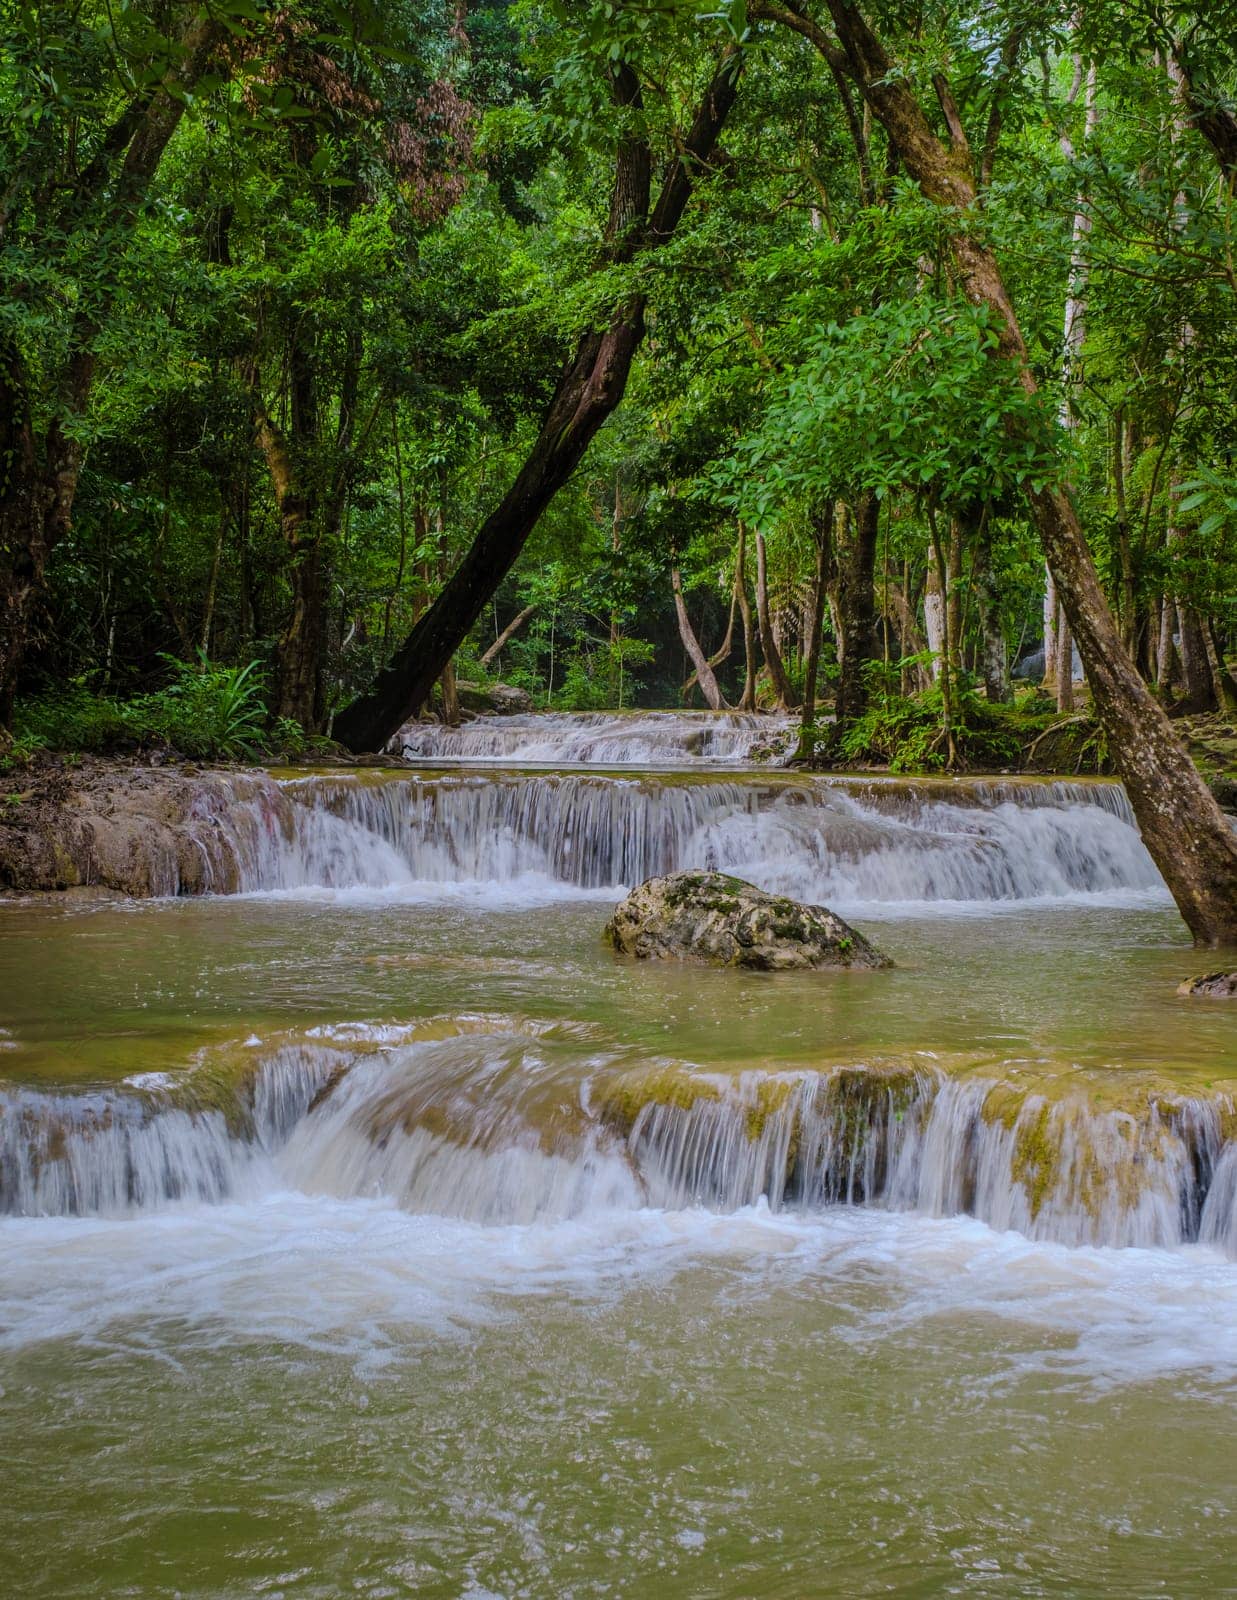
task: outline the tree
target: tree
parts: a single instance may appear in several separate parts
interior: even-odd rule
[[[482,525],[462,562],[368,693],[336,720],[335,735],[352,750],[377,749],[426,701],[434,683],[518,557],[541,514],[578,465],[594,435],[622,400],[634,356],[644,336],[647,295],[625,283],[618,303],[606,313],[604,325],[582,332],[559,380],[532,449],[503,499]],[[620,123],[609,214],[604,233],[603,263],[620,269],[665,246],[675,234],[695,181],[704,173],[735,99],[743,54],[733,43],[723,46],[691,123],[682,138],[654,205],[651,198],[653,153],[644,118],[643,87],[631,64],[607,51],[613,101]]]
[[[1098,710],[1145,840],[1198,943],[1237,942],[1237,841],[1214,800],[1125,651],[1099,581],[1071,494],[1063,485],[1045,481],[1031,485],[1028,498],[1061,601],[1079,647]],[[841,0],[827,0],[835,36],[832,40],[809,16],[760,1],[750,11],[806,35],[834,69],[853,79],[905,167],[928,199],[947,215],[953,265],[967,297],[991,316],[996,338],[994,354],[1015,372],[1029,400],[1039,393],[1021,329],[995,255],[976,219],[977,192],[969,141],[948,79],[939,71],[932,82],[945,126],[945,138],[937,136],[912,86],[858,7]],[[1015,414],[1005,424],[1019,442],[1027,436],[1027,422]]]

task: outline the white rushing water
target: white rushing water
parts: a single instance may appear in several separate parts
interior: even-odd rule
[[[485,715],[454,728],[434,723],[410,723],[390,742],[389,750],[407,759],[431,762],[506,763],[678,769],[696,764],[723,765],[780,760],[791,750],[798,725],[793,717],[739,712],[642,711],[627,713],[542,713],[501,716]]]
[[[709,1076],[664,1063],[615,1077],[604,1055],[573,1045],[570,1072],[563,1074],[562,1047],[546,1049],[536,1028],[473,1020],[452,1038],[381,1045],[359,1032],[360,1053],[316,1039],[258,1052],[233,1091],[203,1103],[190,1082],[174,1102],[164,1092],[67,1095],[15,1089],[0,1094],[0,1209],[19,1214],[133,1215],[183,1201],[212,1202],[287,1188],[348,1199],[382,1198],[409,1212],[451,1216],[487,1225],[525,1225],[617,1210],[735,1209],[764,1202],[777,1211],[864,1205],[941,1217],[965,1215],[1033,1239],[1072,1245],[1169,1248],[1197,1240],[1237,1256],[1237,1161],[1224,1133],[1234,1109],[1227,1099],[1171,1094],[1113,1111],[976,1078],[950,1078],[931,1066]]]
[[[508,899],[552,898],[582,892],[616,893],[653,875],[689,868],[725,870],[770,890],[842,910],[1012,904],[1100,897],[1136,903],[1165,897],[1162,881],[1139,837],[1122,790],[1110,784],[994,784],[983,786],[844,784],[810,780],[658,782],[580,774],[414,778],[372,782],[326,777],[296,780],[252,803],[238,828],[239,887],[251,892],[361,891],[410,898],[489,889]],[[253,821],[254,808],[265,808],[265,822]]]
[[[235,1115],[167,1106],[159,1096],[7,1094],[0,1109],[5,1206],[22,1214],[0,1220],[1,1348],[53,1338],[99,1339],[114,1322],[173,1323],[179,1341],[225,1342],[235,1331],[381,1361],[389,1326],[447,1336],[507,1314],[515,1297],[605,1297],[710,1260],[768,1261],[826,1293],[875,1273],[900,1285],[896,1306],[872,1332],[965,1310],[1069,1335],[1069,1344],[1048,1338],[1037,1359],[1108,1382],[1169,1372],[1237,1373],[1237,1198],[1235,1146],[1222,1142],[1222,1105],[1184,1098],[1135,1116],[1025,1097],[1011,1120],[984,1114],[991,1084],[918,1074],[810,1073],[703,1081],[710,1089],[689,1105],[647,1100],[634,1115],[608,1109],[599,1058],[580,1058],[597,1075],[571,1093],[534,1027],[394,1044],[396,1032],[351,1028],[349,1037],[386,1048],[356,1056],[326,1039],[260,1051]]]

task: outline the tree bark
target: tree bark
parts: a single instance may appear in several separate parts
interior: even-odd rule
[[[726,706],[715,676],[692,627],[683,597],[680,571],[677,566],[671,569],[671,576],[675,610],[681,640],[695,671],[695,675],[707,704],[712,711],[720,711]]]
[[[874,493],[866,492],[860,496],[852,517],[844,518],[837,543],[837,576],[836,599],[841,636],[839,640],[840,672],[835,709],[836,728],[843,731],[865,713],[868,702],[867,665],[880,657],[875,596],[875,563],[879,529],[880,502]]]
[[[480,658],[480,666],[488,668],[491,663],[496,660],[505,646],[514,635],[532,615],[537,608],[535,602],[522,609],[506,626],[491,645]]]
[[[425,702],[436,680],[516,560],[543,512],[575,469],[596,432],[621,402],[633,359],[644,335],[645,296],[636,293],[616,311],[607,328],[584,332],[564,370],[531,451],[511,487],[484,523],[453,575],[378,678],[371,692],[355,701],[335,721],[335,736],[353,751],[376,750]],[[694,180],[708,162],[736,96],[742,57],[736,49],[725,51],[650,217],[651,153],[645,137],[626,131],[619,138],[607,240],[609,263],[623,263],[670,240],[684,212]],[[614,73],[614,92],[621,114],[640,113],[642,92],[633,69],[623,64]]]
[[[816,716],[818,678],[828,573],[832,555],[835,506],[830,499],[812,515],[812,528],[815,551],[805,667],[805,685],[797,759],[812,761],[817,741]]]
[[[767,553],[763,534],[759,530],[756,534],[757,566],[756,590],[758,627],[762,654],[779,706],[788,711],[795,708],[797,701],[789,682],[773,629],[768,595],[767,572]]]
[[[1056,691],[1058,712],[1062,714],[1072,712],[1074,708],[1073,673],[1074,649],[1072,631],[1063,605],[1058,620],[1057,676]]]
[[[738,547],[736,561],[736,590],[743,629],[745,660],[745,675],[743,692],[739,704],[741,709],[748,712],[754,712],[756,708],[756,678],[757,670],[753,619],[746,574],[746,526],[740,522]]]
[[[1123,648],[1069,491],[1047,485],[1028,491],[1033,517],[1086,670],[1092,696],[1146,843],[1197,943],[1237,942],[1237,837]],[[827,0],[838,43],[817,28],[825,53],[854,79],[924,196],[956,220],[950,242],[959,279],[971,301],[991,310],[999,338],[993,357],[1010,363],[1029,397],[1038,392],[1022,333],[996,259],[980,230],[965,226],[976,207],[976,192],[966,138],[946,79],[934,81],[951,140],[947,148],[936,135],[913,91],[911,79],[901,74],[858,8],[846,0]],[[749,16],[781,10],[761,1],[749,5]],[[797,15],[787,24],[805,32]]]
[[[980,516],[975,535],[974,568],[974,587],[978,601],[979,625],[981,639],[980,672],[988,702],[992,704],[1009,704],[1013,698],[1006,641],[1001,623],[999,596],[993,565],[993,543],[991,508],[986,503]]]

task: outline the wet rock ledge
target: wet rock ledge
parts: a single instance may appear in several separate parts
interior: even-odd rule
[[[643,959],[666,959],[766,971],[836,968],[884,968],[893,964],[860,934],[825,907],[805,905],[785,897],[774,896],[742,880],[715,872],[688,871],[646,880],[621,903],[603,934],[614,950]]]

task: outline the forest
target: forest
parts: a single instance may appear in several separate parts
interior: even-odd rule
[[[1120,770],[1156,859],[1156,795],[1172,792],[1174,845],[1237,897],[1233,843],[1182,750],[1202,721],[1212,771],[1230,765],[1237,619],[1236,317],[1233,8],[1150,4],[831,5],[653,0],[48,6],[6,2],[0,89],[5,161],[0,199],[0,716],[15,752],[172,746],[197,754],[377,749],[418,712],[454,721],[499,678],[545,709],[694,705],[794,710],[803,763],[1007,771],[1038,751],[1064,770]]]
[[[765,1600],[1232,1596],[1237,1286],[1237,0],[0,0],[0,1575],[21,1600]]]

